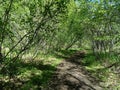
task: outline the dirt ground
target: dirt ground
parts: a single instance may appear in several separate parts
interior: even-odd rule
[[[81,62],[82,58],[84,58],[84,54],[82,55],[81,53],[77,53],[73,55],[68,59],[64,60],[63,61],[61,64],[59,64],[56,71],[48,85],[49,86],[45,89],[45,87],[43,90],[104,90],[99,84],[99,80],[95,80],[97,79],[93,77],[85,70],[84,65],[83,67],[81,63],[80,65],[80,60]]]

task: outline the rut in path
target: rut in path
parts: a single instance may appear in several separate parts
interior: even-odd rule
[[[101,88],[98,84],[98,81],[94,78],[88,74],[84,67],[81,64],[80,66],[80,61],[81,61],[83,57],[84,59],[83,53],[78,53],[73,55],[71,55],[73,56],[68,59],[64,60],[63,61],[62,63],[58,65],[57,70],[49,83],[48,87],[46,87],[48,88],[43,90],[103,90],[102,87]]]

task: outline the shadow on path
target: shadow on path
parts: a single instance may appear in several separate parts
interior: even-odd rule
[[[95,78],[90,75],[89,74],[85,69],[83,65],[82,67],[81,61],[83,57],[84,58],[85,57],[85,53],[83,52],[76,52],[76,53],[72,55],[72,56],[65,60],[64,59],[62,63],[58,65],[57,70],[49,83],[47,89],[42,89],[45,90],[103,90],[102,87],[100,87],[98,83],[99,83],[99,81],[95,79]]]

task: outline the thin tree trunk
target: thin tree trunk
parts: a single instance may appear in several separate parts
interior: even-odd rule
[[[2,50],[2,46],[0,46],[0,63],[2,63],[3,59]]]

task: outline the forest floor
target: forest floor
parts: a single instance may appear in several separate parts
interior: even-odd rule
[[[98,60],[97,61],[95,57],[92,53],[88,52],[85,53],[84,51],[80,50],[62,50],[64,51],[57,52],[53,54],[45,55],[42,56],[42,54],[34,60],[27,58],[19,61],[19,59],[16,63],[12,63],[9,65],[13,67],[13,68],[5,67],[14,75],[10,78],[5,72],[0,73],[0,90],[120,90],[120,64],[114,67],[105,69],[105,65],[108,66],[112,64],[107,62],[113,59],[111,57],[108,59],[102,59],[103,63]],[[114,56],[113,60],[115,58]],[[117,70],[116,68],[117,66]]]
[[[76,53],[67,59],[63,60],[62,63],[60,63],[57,67],[57,69],[48,85],[47,89],[44,88],[43,90],[104,90],[102,86],[99,85],[99,83],[100,81],[96,79],[98,78],[93,77],[90,74],[81,63],[81,62],[84,57],[82,54],[84,53],[80,53],[78,52]]]

